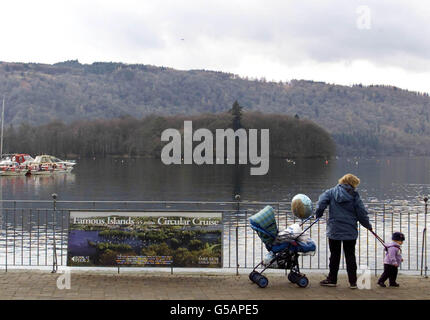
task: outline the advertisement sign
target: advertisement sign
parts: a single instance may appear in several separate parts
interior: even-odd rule
[[[222,213],[204,212],[113,212],[71,211],[70,216],[67,262],[67,266],[172,266],[177,267],[222,268]]]

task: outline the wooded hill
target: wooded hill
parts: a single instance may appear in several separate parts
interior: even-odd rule
[[[314,121],[331,133],[337,144],[337,153],[366,155],[381,154],[430,154],[430,99],[428,95],[387,86],[366,86],[356,85],[351,87],[310,81],[296,80],[289,82],[268,82],[264,80],[251,80],[227,73],[200,70],[180,71],[169,68],[144,65],[130,65],[119,63],[103,63],[81,64],[77,61],[69,61],[51,65],[27,63],[0,63],[0,94],[6,94],[6,107],[5,116],[6,126],[27,123],[32,125],[45,124],[53,120],[58,120],[68,123],[81,119],[105,119],[127,116],[138,118],[151,114],[168,115],[194,115],[202,113],[220,113],[229,110],[236,99],[246,110],[284,114]]]
[[[43,153],[52,154],[65,158],[76,156],[90,157],[97,156],[134,156],[160,158],[161,150],[168,142],[161,142],[161,134],[163,130],[170,128],[178,129],[183,134],[184,120],[192,120],[193,130],[200,128],[208,128],[215,136],[215,129],[221,129],[232,128],[234,115],[229,112],[215,114],[205,114],[194,116],[149,116],[139,119],[124,117],[114,119],[94,120],[82,120],[67,124],[59,122],[52,122],[45,125],[36,126],[24,124],[16,128],[12,127],[5,130],[5,153],[23,152],[35,155]],[[335,154],[335,143],[328,132],[309,120],[303,120],[284,115],[267,115],[256,112],[244,112],[241,116],[241,127],[245,129],[270,129],[270,142],[269,153],[271,157],[287,158],[310,157],[329,158]],[[260,133],[258,133],[258,143],[260,143]]]

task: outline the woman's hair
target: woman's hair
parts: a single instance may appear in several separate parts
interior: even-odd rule
[[[360,179],[356,176],[352,174],[348,173],[349,174],[345,174],[342,178],[339,179],[338,183],[341,184],[347,184],[355,188],[360,184]]]

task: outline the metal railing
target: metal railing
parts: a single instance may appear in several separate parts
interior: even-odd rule
[[[266,252],[265,247],[248,223],[249,217],[261,210],[264,206],[269,205],[275,209],[277,223],[280,230],[299,220],[291,214],[290,202],[264,202],[234,201],[223,202],[217,201],[59,201],[55,199],[51,201],[13,200],[0,201],[1,208],[0,223],[1,228],[0,249],[0,265],[4,265],[4,271],[12,267],[25,266],[29,267],[52,266],[54,273],[58,266],[65,266],[67,262],[67,246],[70,211],[82,210],[93,211],[176,211],[223,212],[223,268],[235,268],[237,273],[241,268],[251,268],[263,259]],[[390,240],[393,231],[402,231],[407,239],[402,248],[404,261],[399,270],[419,273],[427,277],[427,214],[428,208],[426,200],[424,203],[408,204],[366,203],[373,229],[385,241]],[[358,265],[365,265],[376,272],[383,269],[383,260],[384,250],[375,237],[363,227],[359,226],[359,236],[357,240],[356,252]],[[329,257],[328,241],[326,235],[326,210],[325,215],[307,233],[316,242],[317,250],[315,255],[301,257],[300,265],[302,269],[327,270]],[[345,268],[344,259],[342,259],[341,269]],[[312,222],[308,221],[305,226]]]

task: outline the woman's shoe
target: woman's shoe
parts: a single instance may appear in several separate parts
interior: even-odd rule
[[[386,287],[385,283],[381,282],[376,283],[381,287],[385,288]]]
[[[357,289],[357,285],[355,282],[354,284],[350,284],[349,288],[352,289]]]
[[[393,283],[395,284],[391,284],[388,286],[393,287],[397,287],[401,286],[397,283]]]
[[[320,283],[321,286],[336,287],[337,285],[336,283],[328,279],[324,279],[326,280],[322,280]]]

